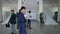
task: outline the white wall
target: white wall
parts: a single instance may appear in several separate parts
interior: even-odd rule
[[[7,11],[11,12],[9,11],[11,10],[15,10],[15,14],[18,10],[18,0],[9,0],[5,1],[7,0],[2,0],[2,15],[3,21],[6,20],[6,15],[7,17],[6,12]]]
[[[18,0],[7,0],[9,1],[3,0],[2,3],[2,10],[5,11],[9,11],[13,9],[13,10],[17,11],[18,9]]]

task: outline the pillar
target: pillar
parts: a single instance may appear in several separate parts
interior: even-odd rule
[[[21,5],[22,1],[23,0],[18,0],[18,11],[20,9],[22,4]]]
[[[43,12],[43,0],[39,0],[39,6],[38,18],[38,22],[40,22],[40,18],[39,17],[40,17],[40,13]]]
[[[2,0],[0,0],[0,24],[2,20]]]

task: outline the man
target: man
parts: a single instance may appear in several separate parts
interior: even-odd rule
[[[32,29],[31,26],[31,19],[30,21],[31,17],[31,11],[29,11],[28,16],[27,27],[27,28]]]
[[[43,24],[44,24],[43,15],[43,13],[40,13],[40,23]]]
[[[57,22],[58,12],[55,12],[53,19]]]
[[[26,8],[25,8],[23,5],[19,11],[18,19],[19,27],[20,31],[19,29],[19,34],[27,34],[26,29],[26,20],[24,16]]]
[[[11,16],[9,22],[11,25],[11,29],[12,33],[10,34],[16,34],[15,28],[16,20],[16,13],[15,15],[14,10],[11,10]]]

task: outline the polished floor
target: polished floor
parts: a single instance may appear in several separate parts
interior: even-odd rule
[[[47,25],[41,24],[37,22],[32,22],[32,29],[30,30],[31,29],[27,29],[27,33],[30,34],[60,34],[60,25]],[[0,23],[0,34],[11,34],[11,32],[10,28],[6,28],[5,25],[1,25]],[[15,32],[18,34],[18,31]]]

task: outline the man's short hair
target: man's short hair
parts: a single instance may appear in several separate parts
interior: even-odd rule
[[[28,12],[31,13],[31,11]]]
[[[14,12],[14,10],[11,10],[11,12]]]

